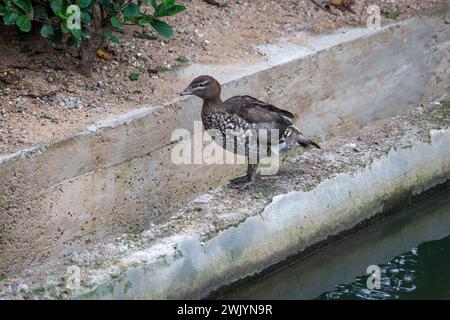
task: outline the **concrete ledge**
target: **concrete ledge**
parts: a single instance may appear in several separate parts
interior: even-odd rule
[[[196,99],[177,99],[163,106],[147,106],[125,115],[93,126],[69,139],[0,157],[0,276],[21,270],[25,266],[38,264],[70,255],[89,243],[96,242],[109,235],[144,230],[148,225],[148,221],[156,222],[167,218],[169,213],[180,208],[197,194],[220,184],[239,167],[229,166],[175,166],[169,161],[171,149],[170,133],[177,128],[192,129],[193,121],[199,119],[200,104]],[[327,137],[342,134],[378,119],[409,112],[412,107],[435,98],[448,87],[450,31],[445,21],[449,8],[438,11],[387,26],[379,30],[353,29],[323,36],[301,35],[297,38],[281,41],[279,45],[261,48],[268,56],[267,63],[238,70],[231,68],[205,68],[226,83],[224,97],[247,92],[301,115],[301,128],[306,134]],[[187,80],[204,68],[196,66],[179,74]]]
[[[289,154],[278,176],[264,177],[250,191],[243,193],[226,188],[218,188],[199,196],[165,223],[153,226],[139,234],[129,234],[111,238],[100,244],[87,246],[83,252],[76,253],[58,263],[48,263],[27,270],[20,276],[0,283],[0,298],[160,299],[165,298],[202,298],[222,286],[258,272],[271,265],[353,227],[374,216],[401,203],[407,205],[409,197],[447,181],[450,177],[450,130],[441,113],[448,114],[448,110],[436,108],[431,110],[416,110],[412,115],[381,120],[341,138],[334,138],[324,143],[323,149],[300,154],[295,150]],[[67,290],[64,278],[66,269],[70,265],[81,267],[81,288],[76,291]]]

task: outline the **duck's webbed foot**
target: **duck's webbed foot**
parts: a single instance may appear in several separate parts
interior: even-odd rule
[[[231,180],[230,183],[230,187],[236,189],[242,190],[246,189],[249,185],[253,183],[253,181],[255,180],[248,176],[243,176]]]
[[[250,177],[246,175],[244,176],[238,177],[230,180],[230,184],[235,185],[233,184],[237,184],[248,181],[250,178]]]
[[[235,178],[230,181],[230,187],[232,188],[241,190],[241,191],[245,189],[255,181],[256,174],[257,168],[257,164],[249,164],[248,166],[247,175],[245,176]]]

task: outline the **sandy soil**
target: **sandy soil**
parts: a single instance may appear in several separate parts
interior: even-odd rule
[[[13,152],[21,148],[66,137],[82,128],[103,118],[131,110],[142,104],[151,104],[167,101],[187,84],[176,78],[175,71],[193,63],[212,64],[254,63],[265,59],[253,46],[259,44],[272,43],[280,37],[291,37],[300,31],[313,32],[326,32],[343,26],[366,24],[366,9],[369,4],[380,5],[383,19],[388,21],[394,12],[400,13],[396,19],[402,19],[424,9],[445,4],[449,0],[356,0],[350,11],[331,8],[332,13],[324,11],[308,0],[294,1],[290,0],[270,1],[230,0],[227,7],[221,8],[209,5],[201,0],[182,1],[188,7],[187,11],[166,21],[174,26],[174,38],[167,40],[160,38],[149,28],[128,27],[119,37],[121,41],[119,45],[110,44],[104,50],[112,56],[111,61],[99,58],[94,65],[94,72],[90,78],[77,73],[78,53],[77,49],[57,50],[39,37],[31,34],[21,35],[14,28],[0,27],[0,154]],[[139,80],[131,81],[129,76],[134,73],[139,74]],[[142,34],[154,36],[154,40],[143,39]]]

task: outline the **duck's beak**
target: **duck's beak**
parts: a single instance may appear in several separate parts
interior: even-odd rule
[[[191,95],[193,94],[192,89],[191,87],[187,87],[187,88],[183,90],[180,94],[180,96]]]

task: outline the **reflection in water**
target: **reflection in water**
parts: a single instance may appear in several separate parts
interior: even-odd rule
[[[340,299],[450,299],[450,236],[440,240],[426,242],[413,249],[406,253],[396,257],[387,263],[380,265],[381,271],[381,289],[367,289],[367,275],[357,277],[355,281],[350,283],[335,285],[336,289],[325,293],[319,296],[319,299],[331,300]]]

